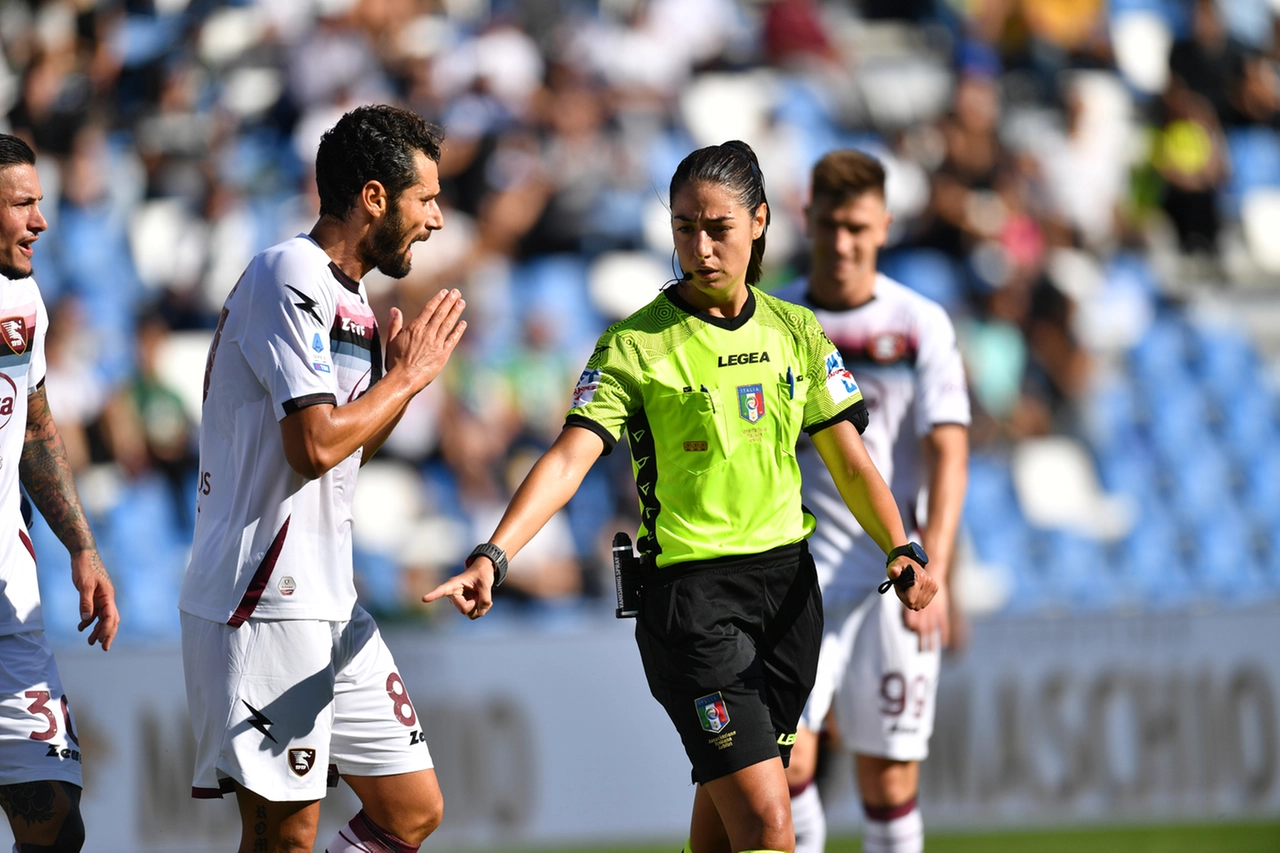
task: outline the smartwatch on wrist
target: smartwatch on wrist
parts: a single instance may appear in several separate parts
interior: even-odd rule
[[[483,556],[489,559],[494,567],[494,587],[500,586],[506,576],[508,569],[508,559],[503,549],[492,542],[486,542],[476,546],[468,557],[468,561],[478,556]]]
[[[904,545],[896,547],[889,552],[886,559],[886,566],[892,564],[894,560],[902,556],[908,557],[923,567],[928,563],[928,557],[924,550],[918,543],[910,542]],[[884,581],[878,588],[879,593],[884,595],[892,586],[904,591],[914,585],[915,581],[914,567],[907,565],[902,571],[897,579]]]
[[[929,558],[923,548],[917,542],[909,542],[891,550],[888,554],[886,560],[886,566],[890,564],[899,557],[906,556],[913,560],[923,567],[929,562]]]

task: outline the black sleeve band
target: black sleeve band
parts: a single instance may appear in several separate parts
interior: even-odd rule
[[[851,421],[861,436],[869,424],[869,413],[864,399],[860,400],[853,405],[848,407],[830,419],[804,428],[804,432],[811,436],[840,422],[845,421]]]
[[[601,456],[608,456],[612,451],[617,441],[605,428],[593,421],[580,415],[571,414],[566,417],[564,428],[575,427],[587,429],[600,437],[604,444]]]
[[[336,396],[331,393],[320,393],[300,397],[285,401],[282,406],[285,416],[290,415],[304,408],[316,405],[336,405]]]

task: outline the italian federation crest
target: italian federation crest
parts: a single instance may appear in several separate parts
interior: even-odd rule
[[[759,384],[751,385],[737,386],[740,417],[753,425],[764,416],[765,406],[763,392],[763,386]]]
[[[729,722],[729,717],[721,692],[717,692],[694,701],[702,728],[706,731],[717,734],[725,728]]]

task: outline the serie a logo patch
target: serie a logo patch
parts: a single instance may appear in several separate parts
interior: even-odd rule
[[[729,715],[720,691],[694,700],[701,726],[704,730],[713,733],[720,733],[729,722]]]

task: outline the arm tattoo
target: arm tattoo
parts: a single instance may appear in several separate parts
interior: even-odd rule
[[[63,441],[50,412],[45,389],[41,387],[29,395],[25,440],[20,463],[20,478],[32,500],[56,535],[72,554],[95,548],[94,540],[78,496]]]

